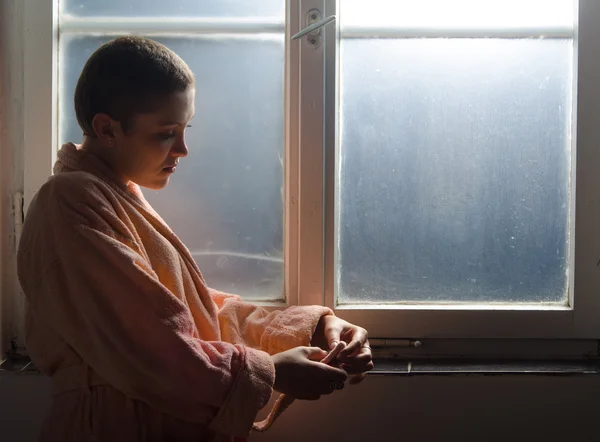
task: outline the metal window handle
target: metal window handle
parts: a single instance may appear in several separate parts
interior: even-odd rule
[[[323,27],[332,22],[337,18],[334,14],[330,16],[311,24],[293,36],[292,35],[292,40],[298,39],[306,35]]]

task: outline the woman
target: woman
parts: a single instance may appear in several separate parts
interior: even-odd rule
[[[188,250],[144,199],[139,186],[157,190],[166,186],[181,159],[188,153],[183,134],[194,114],[195,80],[190,68],[173,52],[148,38],[124,37],[105,44],[89,58],[80,76],[75,93],[75,111],[85,137],[81,145],[67,143],[59,152],[53,175],[36,195],[29,208],[18,253],[19,278],[28,301],[27,346],[34,363],[53,380],[53,403],[40,438],[45,441],[225,441],[248,436],[256,415],[275,390],[300,399],[315,399],[342,387],[348,375],[358,375],[358,381],[373,367],[366,331],[336,317],[325,307],[292,307],[272,314],[239,298],[209,289]],[[349,344],[339,357],[339,368],[318,363],[341,340]]]

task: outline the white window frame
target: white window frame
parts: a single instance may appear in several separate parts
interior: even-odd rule
[[[335,310],[336,314],[351,322],[360,324],[367,328],[372,336],[387,338],[438,339],[515,339],[594,340],[600,337],[600,294],[600,259],[600,236],[597,231],[600,226],[600,183],[594,182],[600,168],[600,134],[598,121],[600,114],[596,109],[600,100],[600,88],[594,87],[600,72],[600,32],[595,24],[600,16],[600,3],[590,0],[580,0],[577,12],[579,18],[574,29],[574,101],[576,105],[573,116],[576,126],[573,132],[573,159],[571,213],[571,223],[570,280],[568,307],[506,304],[508,305],[364,305],[336,305],[334,280],[335,268],[335,153],[338,147],[336,116],[339,111],[337,73],[339,66],[338,50],[340,40],[339,25],[326,42],[327,55],[322,69],[327,74],[326,95],[326,115],[324,119],[325,182],[324,195],[325,219],[324,292],[325,304]],[[489,31],[489,35],[511,36],[526,36],[539,30],[523,28],[506,32],[496,29]],[[487,36],[488,32],[480,29],[467,31],[473,34],[450,28],[442,31],[451,36]],[[336,15],[341,0],[324,0],[325,8],[324,16]],[[569,30],[559,28],[545,31],[549,36],[559,37],[569,35]],[[366,29],[356,31],[357,36],[371,35],[374,31]],[[403,36],[398,31],[386,30],[392,36]]]
[[[324,17],[337,13],[339,0],[288,0],[286,34],[285,196],[285,245],[286,305],[319,304],[329,306],[341,317],[366,327],[374,338],[451,339],[522,339],[520,346],[538,339],[567,340],[590,340],[584,348],[595,348],[594,340],[600,338],[600,231],[600,185],[594,182],[600,163],[600,110],[600,87],[595,87],[600,70],[600,29],[594,24],[600,17],[600,1],[580,0],[576,47],[580,56],[576,60],[577,98],[577,148],[573,208],[575,213],[571,284],[569,307],[549,307],[534,310],[530,307],[477,305],[471,306],[336,306],[334,298],[334,276],[335,258],[334,235],[336,124],[338,101],[335,83],[338,66],[339,29],[335,23],[322,29],[323,43],[316,49],[308,47],[306,38],[291,42],[289,37],[306,26],[306,14],[313,8],[321,10]],[[59,85],[57,65],[58,11],[56,0],[24,0],[24,91],[24,203],[26,211],[33,196],[50,175],[57,148],[57,92]],[[177,28],[182,23],[162,20],[154,32],[210,32],[232,25],[231,31],[263,27],[272,31],[281,25],[274,22],[219,23],[203,20],[186,20],[183,28]],[[129,31],[140,32],[157,23],[139,19],[128,21]],[[113,32],[127,31],[108,19],[93,25],[110,27]],[[73,30],[90,30],[90,23],[72,21],[68,25]],[[282,308],[278,303],[263,303],[274,308]]]
[[[23,191],[18,190],[13,194],[15,243],[18,244],[22,228],[21,212],[25,213],[34,195],[45,182],[51,173],[55,158],[56,121],[56,99],[57,95],[56,80],[57,63],[55,43],[57,39],[56,28],[56,4],[52,1],[26,1],[21,4],[23,21],[23,34],[22,47],[9,49],[17,51],[22,49],[23,63],[23,83],[22,134],[18,134],[14,139],[22,141],[22,145],[13,146],[16,152],[22,152],[23,170]],[[7,303],[10,307],[11,320],[7,329],[2,330],[9,336],[3,336],[4,346],[20,353],[25,350],[25,298],[15,273],[14,277],[14,287],[20,288],[10,295],[12,299]]]

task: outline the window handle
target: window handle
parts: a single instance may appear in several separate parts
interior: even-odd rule
[[[311,24],[293,36],[292,35],[292,40],[299,39],[307,34],[317,30],[323,27],[332,22],[337,18],[334,14],[330,16],[318,21]]]

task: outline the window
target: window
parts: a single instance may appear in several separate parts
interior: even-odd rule
[[[600,185],[595,181],[600,165],[596,79],[600,73],[600,30],[595,29],[600,7],[594,0],[372,0],[367,7],[359,0],[171,1],[167,7],[161,2],[61,0],[50,6],[39,0],[27,0],[24,14],[32,30],[25,42],[25,114],[42,123],[38,132],[25,134],[25,205],[49,173],[57,145],[80,137],[70,102],[78,73],[90,53],[113,36],[129,33],[148,35],[174,49],[190,64],[198,79],[196,116],[188,135],[190,154],[166,190],[145,195],[190,248],[211,285],[272,307],[296,304],[325,304],[344,318],[365,326],[374,338],[398,338],[471,342],[467,348],[480,348],[471,338],[499,339],[548,354],[567,340],[578,355],[594,348],[600,332],[600,288],[598,224],[600,217]],[[290,38],[310,23],[335,14],[337,20],[296,41]],[[461,346],[435,344],[451,355],[462,352]],[[517,347],[488,344],[507,355]]]
[[[249,299],[283,301],[283,224],[284,88],[284,2],[199,2],[183,0],[168,4],[159,2],[129,1],[98,2],[90,0],[63,0],[59,2],[58,25],[59,127],[58,144],[83,138],[72,105],[76,82],[86,60],[102,44],[116,36],[134,32],[150,36],[174,50],[189,64],[197,78],[196,112],[193,125],[187,132],[190,153],[169,186],[162,192],[145,191],[145,196],[190,249],[208,281],[216,288],[233,293],[242,293]]]
[[[374,1],[366,11],[360,1],[346,0],[338,2],[339,26],[336,79],[336,105],[335,165],[333,189],[334,208],[333,281],[329,288],[340,309],[359,309],[362,317],[373,316],[373,327],[381,327],[382,314],[376,310],[386,308],[386,324],[400,322],[410,337],[434,334],[447,337],[514,335],[529,334],[527,323],[540,321],[534,333],[553,334],[553,330],[542,331],[546,320],[572,327],[574,299],[574,228],[576,65],[577,35],[576,2],[566,1]],[[437,324],[419,325],[424,318],[434,318]]]
[[[337,185],[337,294],[340,303],[504,303],[568,305],[571,142],[573,99],[573,5],[571,1],[553,2],[437,1],[374,2],[369,9],[378,13],[364,16],[362,3],[350,0],[340,3],[339,123]]]

